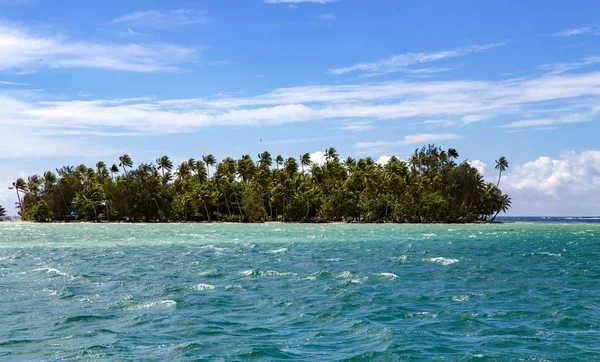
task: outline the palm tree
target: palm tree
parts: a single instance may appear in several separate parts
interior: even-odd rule
[[[328,162],[334,159],[339,155],[337,155],[337,151],[335,148],[331,147],[325,151],[326,161]]]
[[[503,194],[502,197],[502,205],[500,209],[499,209],[491,220],[492,223],[501,211],[505,213],[507,212],[511,205],[511,198],[507,195]]]
[[[272,158],[270,153],[266,151],[262,152],[263,153],[258,154],[260,168],[266,170],[272,165]]]
[[[459,157],[459,155],[456,149],[452,148],[450,148],[447,153],[451,158],[455,159]]]
[[[127,172],[126,167],[130,167],[130,169],[133,165],[133,163],[131,157],[127,154],[125,154],[119,157],[119,162],[120,160],[119,166],[123,167],[124,173],[126,174]]]
[[[19,191],[24,192],[28,191],[27,190],[27,185],[23,178],[18,178],[17,181],[13,182],[12,184],[13,186],[8,188],[11,189],[15,189],[18,197],[19,209],[20,207],[22,213],[22,207],[22,201],[20,196]]]
[[[0,206],[0,217],[2,217],[6,216],[6,210],[1,204]]]
[[[502,172],[506,170],[508,167],[508,163],[505,157],[503,156],[501,156],[497,161],[496,159],[496,164],[495,169],[498,170],[499,170],[499,174],[498,181],[496,186],[499,187],[499,185],[501,177]]]
[[[304,154],[300,156],[300,160],[302,168],[302,174],[304,174],[304,169],[305,165],[307,168],[312,163],[311,158],[309,153],[304,153]]]
[[[117,165],[115,164],[113,164],[110,169],[111,177],[112,178],[114,179],[114,174],[119,172],[119,169]]]
[[[107,170],[106,164],[102,161],[98,161],[96,165],[96,173],[98,174],[102,174],[103,172],[103,171]]]
[[[158,166],[158,169],[161,170],[164,179],[165,171],[166,170],[170,172],[171,171],[173,167],[173,163],[169,158],[169,157],[165,155],[155,160]]]
[[[277,155],[275,161],[278,169],[280,168],[278,167],[284,163],[284,160],[282,156],[281,155]]]
[[[206,156],[202,156],[202,158],[204,162],[206,165],[207,173],[207,177],[210,178],[210,170],[209,166],[212,166],[216,164],[216,159],[213,154],[209,154]]]

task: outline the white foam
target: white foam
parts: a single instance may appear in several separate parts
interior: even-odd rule
[[[57,269],[44,267],[45,268],[40,268],[32,270],[33,271],[46,271],[46,273],[50,274],[52,273],[67,277],[72,279],[75,278],[71,275],[67,273],[61,271]]]
[[[262,275],[269,276],[280,276],[291,275],[294,273],[286,272],[280,272],[273,270],[268,270],[263,273],[262,274]]]
[[[395,274],[390,272],[384,272],[380,273],[377,273],[377,275],[393,280],[397,279],[399,277]]]
[[[392,261],[406,262],[408,260],[408,256],[404,255],[402,255],[398,257],[394,257],[393,256]]]
[[[421,234],[425,237],[435,237],[436,235],[437,234],[430,233],[428,234]]]
[[[240,273],[247,276],[250,276],[254,274],[256,272],[252,269],[247,270],[243,271]]]
[[[208,284],[199,283],[192,286],[191,289],[198,291],[207,291],[214,290],[215,288],[215,286]]]
[[[539,254],[544,255],[556,257],[560,257],[563,256],[559,253],[542,252]]]
[[[176,306],[176,301],[172,300],[162,300],[164,301],[159,301],[140,304],[139,305],[128,308],[130,310],[142,309],[163,308],[167,309],[168,308],[172,308]]]
[[[349,271],[345,271],[341,272],[338,276],[343,278],[347,278],[352,276],[352,273]]]
[[[424,260],[444,265],[448,265],[456,263],[460,262],[459,261],[458,259],[452,259],[441,257],[435,257],[433,258],[426,259]]]
[[[453,296],[452,299],[453,301],[458,302],[464,302],[469,301],[470,297],[469,295],[460,295],[458,296]]]
[[[276,249],[267,251],[267,253],[275,254],[280,253],[284,253],[288,251],[288,249],[286,248],[279,248],[281,249]]]

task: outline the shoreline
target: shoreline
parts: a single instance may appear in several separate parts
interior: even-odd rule
[[[61,221],[56,221],[40,222],[28,220],[1,220],[0,224],[5,223],[45,224],[242,224],[254,224],[258,225],[263,224],[307,224],[317,225],[322,224],[345,225],[345,224],[352,225],[434,225],[438,224],[455,225],[499,224],[505,224],[508,222],[500,221],[484,221],[459,223],[443,222],[424,222],[420,223],[402,222],[354,222],[338,221],[316,222],[284,221],[245,222],[213,221],[154,221],[95,221],[83,220]]]

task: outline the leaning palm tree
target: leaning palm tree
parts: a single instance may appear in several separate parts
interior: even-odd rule
[[[206,155],[208,156],[202,156],[202,158],[204,162],[206,165],[207,173],[207,177],[210,178],[210,170],[209,166],[212,166],[216,164],[216,159],[214,155],[210,154]]]
[[[6,210],[1,204],[0,207],[0,217],[6,216]]]
[[[282,156],[281,155],[277,155],[275,161],[276,164],[278,169],[280,168],[278,167],[284,163],[284,160]]]
[[[270,153],[266,151],[263,152],[258,154],[259,162],[258,162],[260,166],[258,166],[262,169],[268,170],[268,169],[272,164],[272,158]]]
[[[22,202],[19,191],[23,192],[27,192],[27,185],[24,179],[22,178],[18,178],[17,181],[13,182],[12,184],[13,186],[8,188],[11,189],[15,189],[16,192],[18,197],[19,208],[20,208],[22,212]]]
[[[499,170],[499,175],[496,187],[499,187],[499,185],[501,177],[502,172],[506,170],[508,167],[508,163],[505,157],[503,156],[501,156],[497,161],[496,159],[496,164],[495,169],[498,170]]]
[[[131,157],[127,154],[125,154],[119,157],[119,162],[120,160],[119,166],[123,167],[124,173],[126,174],[127,172],[126,167],[130,167],[130,169],[133,165],[133,163]]]
[[[165,171],[166,169],[169,173],[171,171],[173,167],[173,163],[169,158],[169,157],[165,155],[155,160],[158,166],[158,169],[161,170],[164,179]]]
[[[304,153],[304,154],[300,156],[300,160],[302,172],[303,175],[304,173],[304,169],[305,165],[307,168],[312,163],[311,158],[309,153]]]
[[[491,220],[492,223],[496,218],[498,214],[502,211],[502,212],[506,213],[511,206],[511,199],[508,195],[504,194],[500,197],[502,197],[501,202],[501,207],[500,209],[496,211],[496,213]]]

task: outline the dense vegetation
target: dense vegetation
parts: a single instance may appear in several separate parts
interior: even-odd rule
[[[201,160],[189,159],[176,168],[167,156],[157,159],[155,164],[142,163],[135,169],[129,155],[120,156],[118,164],[109,167],[103,162],[98,162],[94,168],[65,166],[53,172],[30,176],[27,180],[19,179],[13,184],[18,199],[17,206],[23,219],[42,221],[74,219],[91,220],[168,221],[198,221],[207,220],[257,222],[273,220],[286,221],[429,222],[470,222],[491,220],[510,207],[510,198],[498,189],[501,173],[509,165],[503,157],[498,160],[496,167],[500,172],[497,185],[485,183],[479,172],[465,161],[457,164],[458,152],[453,149],[445,150],[431,145],[418,150],[405,162],[393,157],[384,165],[379,165],[370,158],[341,160],[333,147],[325,152],[326,160],[324,165],[313,164],[307,152],[297,160],[291,157],[286,160],[263,151],[255,162],[248,154],[237,160],[227,157],[218,164],[212,155],[204,156]]]

